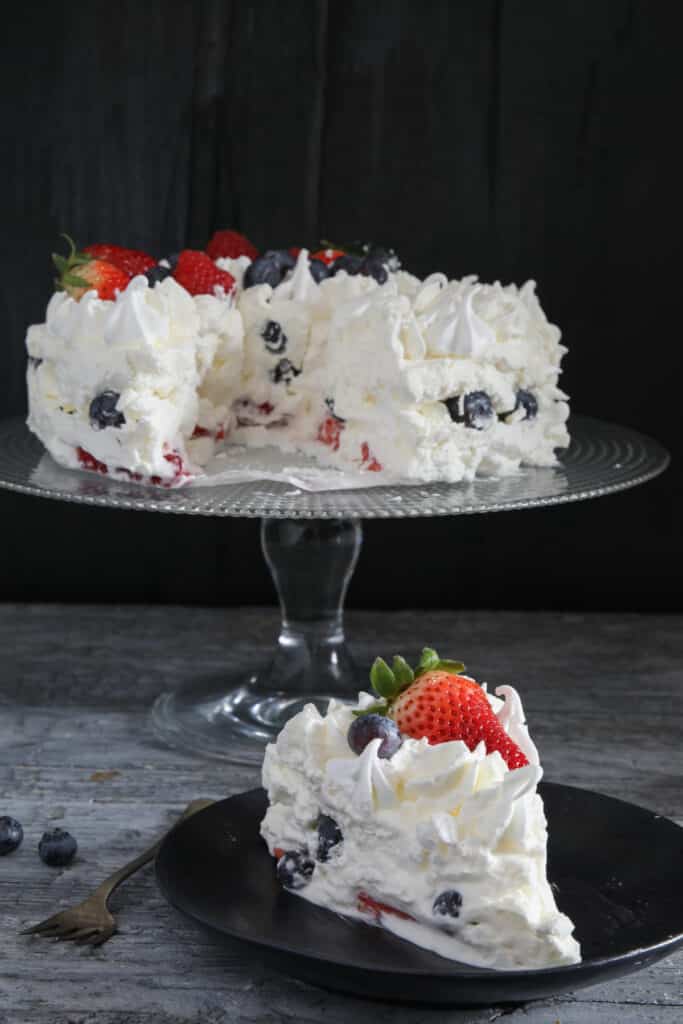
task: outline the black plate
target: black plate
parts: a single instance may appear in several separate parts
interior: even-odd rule
[[[619,976],[648,966],[683,945],[683,828],[645,809],[585,790],[544,782],[540,787],[549,824],[549,878],[557,887],[557,904],[574,920],[584,959],[577,965],[531,971],[499,972],[458,964],[421,949],[375,927],[341,917],[282,890],[275,880],[274,864],[258,831],[268,803],[261,788],[218,802],[181,825],[164,840],[155,865],[161,890],[170,902],[208,928],[259,947],[259,954],[278,970],[322,986],[393,1001],[460,1004],[493,1003],[541,998]]]

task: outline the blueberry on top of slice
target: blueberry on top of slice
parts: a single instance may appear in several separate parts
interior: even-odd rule
[[[151,287],[161,282],[171,275],[173,271],[170,265],[167,266],[160,262],[159,262],[143,273]]]
[[[264,340],[266,349],[270,352],[277,354],[284,352],[287,346],[288,339],[282,328],[281,324],[273,320],[268,320],[260,335]]]
[[[283,276],[286,271],[294,268],[296,264],[296,260],[288,249],[279,249],[277,250],[267,250],[264,254],[264,258],[268,258],[274,260],[281,269]]]
[[[112,390],[105,390],[92,399],[89,409],[89,415],[91,426],[98,431],[109,427],[118,428],[124,425],[126,421],[123,413],[116,406],[121,394]]]
[[[299,889],[307,885],[313,874],[315,864],[305,851],[287,851],[278,859],[276,870],[277,877],[280,884],[289,889]]]
[[[495,415],[491,399],[485,391],[474,391],[463,396],[448,398],[445,402],[452,420],[473,429],[482,430],[489,426]]]
[[[361,268],[364,262],[362,257],[351,254],[345,254],[336,260],[331,266],[332,275],[336,275],[340,271],[346,271],[350,276],[355,276],[361,272]]]
[[[0,856],[4,856],[14,851],[21,845],[24,836],[22,825],[15,819],[9,816],[2,816],[0,819]]]
[[[402,745],[403,739],[396,723],[388,717],[374,713],[357,716],[350,726],[347,735],[349,746],[353,752],[360,755],[372,740],[379,738],[383,741],[378,748],[378,757],[385,759],[390,759]]]
[[[330,269],[321,259],[314,258],[309,261],[309,268],[312,278],[318,283],[330,276]]]
[[[364,275],[372,277],[380,285],[385,283],[388,279],[388,269],[384,262],[379,258],[375,256],[370,255],[363,260],[360,272]]]
[[[44,833],[38,847],[40,857],[47,866],[62,867],[70,863],[77,851],[77,842],[69,832],[60,828],[55,828]]]
[[[245,289],[260,284],[269,284],[274,288],[280,283],[284,275],[284,269],[278,253],[271,251],[262,256],[258,257],[248,266],[244,276],[243,284]]]
[[[534,394],[528,390],[523,389],[519,389],[516,394],[515,410],[523,409],[525,413],[523,420],[531,420],[535,419],[538,413],[538,401]]]
[[[339,844],[343,841],[343,833],[335,820],[330,815],[320,814],[317,827],[318,835],[317,860],[324,862],[329,859],[329,853],[331,849]]]
[[[457,890],[445,890],[435,898],[432,908],[434,915],[456,918],[459,916],[463,901],[462,896]]]

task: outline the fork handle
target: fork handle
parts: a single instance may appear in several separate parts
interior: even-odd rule
[[[167,833],[149,848],[137,857],[109,876],[99,885],[92,895],[102,897],[106,903],[110,896],[121,883],[145,865],[154,859]],[[214,801],[207,799],[196,799],[188,805],[169,831],[198,812],[212,805]]]

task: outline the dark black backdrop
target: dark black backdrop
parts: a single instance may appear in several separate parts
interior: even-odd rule
[[[0,415],[24,413],[24,327],[42,318],[51,286],[49,255],[60,232],[165,252],[205,241],[215,226],[237,226],[263,247],[362,237],[394,244],[416,274],[438,269],[507,280],[537,279],[543,304],[571,347],[563,380],[576,410],[640,428],[677,450],[681,428],[681,361],[677,137],[680,133],[680,43],[674,3],[520,0],[291,0],[16,5],[4,11],[0,69],[2,117]],[[353,605],[681,609],[683,499],[680,468],[675,464],[662,479],[624,495],[562,508],[481,517],[369,523],[365,551],[349,596]],[[270,601],[272,590],[258,551],[258,525],[254,521],[190,519],[89,509],[0,493],[4,548],[0,598],[25,599],[230,603]]]

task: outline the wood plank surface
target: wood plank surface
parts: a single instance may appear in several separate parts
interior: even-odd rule
[[[194,672],[217,674],[248,662],[275,634],[278,620],[273,609],[242,609],[4,606],[0,609],[0,813],[11,813],[23,822],[27,839],[18,853],[0,860],[3,941],[0,945],[0,1023],[7,1024],[216,1024],[237,1021],[272,1024],[369,1022],[482,1024],[502,1019],[530,1024],[677,1024],[683,1017],[683,954],[675,955],[649,969],[620,980],[524,1007],[457,1009],[402,1008],[325,992],[267,970],[256,955],[236,942],[217,943],[165,903],[148,868],[130,880],[113,899],[121,933],[97,951],[18,936],[18,930],[75,901],[166,829],[190,798],[220,798],[258,784],[258,770],[198,759],[160,745],[150,734],[146,709],[159,690],[188,681]],[[464,659],[479,678],[519,684],[548,777],[639,802],[683,823],[681,729],[681,618],[675,617],[494,613],[372,613],[349,614],[347,627],[361,666],[378,651],[405,650],[405,637],[434,644]],[[44,828],[58,823],[78,837],[80,854],[67,870],[50,870],[41,864],[34,848]]]

